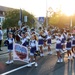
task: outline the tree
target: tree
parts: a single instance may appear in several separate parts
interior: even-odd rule
[[[62,13],[61,9],[58,9],[55,13],[53,10],[53,14],[52,12],[51,16],[49,16],[49,21],[48,19],[49,25],[52,25],[62,28],[66,26],[69,26],[70,24],[71,17],[66,15]],[[74,26],[75,22],[74,17],[72,15],[73,24]],[[50,11],[53,9],[49,10]]]
[[[16,9],[12,9],[14,10],[8,11],[6,12],[5,19],[3,23],[3,28],[7,28],[10,27],[8,28],[13,27],[18,27],[18,22],[20,18],[19,14],[20,16],[20,10]],[[24,16],[27,16],[28,18],[27,26],[28,24],[30,28],[32,26],[32,22],[31,22],[33,18],[34,20],[34,16],[26,11],[24,10],[22,10],[22,16],[23,22],[24,20]],[[24,22],[22,23],[25,24]]]

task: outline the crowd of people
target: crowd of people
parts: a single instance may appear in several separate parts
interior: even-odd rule
[[[13,46],[14,42],[18,43],[28,48],[29,49],[30,61],[29,63],[31,63],[27,66],[32,66],[31,61],[32,63],[34,59],[35,63],[36,68],[38,66],[37,59],[37,55],[40,55],[42,57],[44,56],[44,52],[43,47],[47,46],[45,47],[49,48],[46,50],[48,50],[48,54],[50,54],[51,56],[52,52],[51,47],[52,43],[52,39],[56,39],[55,44],[56,44],[55,49],[55,50],[57,54],[57,62],[63,62],[63,59],[61,53],[67,52],[68,59],[73,59],[71,58],[75,57],[75,34],[73,30],[73,32],[68,29],[60,29],[56,27],[46,27],[48,28],[40,27],[38,30],[38,32],[35,28],[31,29],[28,29],[26,26],[25,28],[19,29],[13,28],[15,29],[7,29],[7,38],[4,42],[5,46],[9,47],[8,48],[9,56],[7,63],[6,61],[6,64],[10,64],[13,63],[12,56]],[[1,30],[0,28],[0,45],[1,47],[1,42],[3,38],[4,37],[1,37],[3,35]]]

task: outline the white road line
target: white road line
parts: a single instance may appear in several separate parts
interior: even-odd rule
[[[71,63],[71,59],[69,62],[69,74],[71,71],[71,65],[72,67]]]
[[[22,66],[17,68],[4,73],[0,74],[1,75],[6,75],[16,71],[21,69],[27,67],[29,64]],[[35,62],[32,62],[31,64],[35,64]]]

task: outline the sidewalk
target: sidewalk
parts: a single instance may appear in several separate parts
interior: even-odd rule
[[[0,55],[8,53],[7,47],[2,47],[2,49],[1,47],[2,51],[0,51]]]

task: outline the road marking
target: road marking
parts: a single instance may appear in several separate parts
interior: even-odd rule
[[[17,68],[4,73],[0,74],[1,75],[6,75],[16,71],[26,67],[30,64],[28,64]],[[36,63],[34,62],[31,63],[32,65]]]
[[[68,64],[69,72],[71,72],[71,61],[69,59],[69,66]]]

